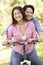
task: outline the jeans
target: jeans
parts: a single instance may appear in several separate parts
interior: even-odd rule
[[[23,58],[24,56],[18,53],[13,50],[12,49],[11,58],[10,65],[20,65],[20,62],[24,61],[23,60]],[[39,58],[36,53],[36,52],[35,48],[31,53],[26,55],[27,56],[27,60],[30,60],[32,63],[32,65],[43,65],[43,64]]]
[[[29,54],[27,54],[27,60],[30,60],[32,63],[32,65],[43,65],[43,63],[37,55],[37,53],[35,49],[34,48],[33,52],[32,52]]]

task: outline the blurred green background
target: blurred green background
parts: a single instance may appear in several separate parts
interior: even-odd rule
[[[34,16],[35,17],[37,18],[43,30],[43,0],[0,0],[0,65],[9,65],[11,52],[12,49],[10,48],[2,47],[1,44],[2,38],[1,40],[1,35],[5,28],[12,22],[11,13],[12,9],[14,6],[19,5],[23,7],[23,6],[27,4],[27,5],[30,4],[34,6],[35,7],[35,11]],[[40,43],[36,44],[36,50],[38,55],[43,62],[43,43],[38,44]]]

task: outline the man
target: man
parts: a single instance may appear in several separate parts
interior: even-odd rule
[[[34,6],[30,5],[25,5],[23,8],[25,12],[27,20],[29,20],[33,21],[33,22],[35,25],[36,30],[38,34],[37,34],[39,42],[40,41],[42,41],[43,40],[42,36],[43,30],[41,28],[39,23],[37,19],[33,17],[34,13]]]

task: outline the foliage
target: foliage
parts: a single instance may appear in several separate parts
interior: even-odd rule
[[[20,1],[16,0],[12,0],[10,3],[10,5],[11,7],[15,5],[16,4],[20,4]]]

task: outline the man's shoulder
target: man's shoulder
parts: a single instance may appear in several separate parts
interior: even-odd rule
[[[33,16],[31,20],[34,22],[38,22],[38,19],[34,17]]]

